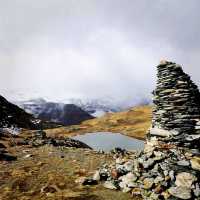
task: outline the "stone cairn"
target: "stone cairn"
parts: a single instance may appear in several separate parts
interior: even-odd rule
[[[154,96],[154,104],[152,126],[149,130],[143,151],[137,153],[133,153],[118,149],[114,152],[113,156],[114,160],[112,164],[105,164],[98,169],[92,178],[87,178],[83,181],[83,185],[88,185],[97,183],[102,180],[104,187],[116,190],[122,190],[122,192],[130,192],[133,196],[138,195],[145,199],[151,200],[164,199],[191,199],[200,200],[200,125],[200,94],[196,85],[191,81],[189,76],[183,72],[181,66],[171,62],[163,61],[157,66],[158,72],[158,78],[156,90],[153,92]]]
[[[155,136],[159,137],[159,140],[168,142],[183,146],[186,146],[191,148],[200,149],[200,112],[200,93],[197,86],[193,83],[188,75],[184,73],[180,65],[166,61],[157,66],[158,71],[157,78],[158,76],[157,86],[156,90],[153,92],[154,96],[153,101],[155,105],[153,112],[152,128],[149,136]]]

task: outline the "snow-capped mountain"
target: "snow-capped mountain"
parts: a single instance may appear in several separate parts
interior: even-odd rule
[[[58,123],[65,125],[72,125],[79,124],[83,121],[90,119],[93,119],[94,117],[79,107],[74,104],[66,104],[62,103],[48,102],[43,99],[34,99],[34,100],[19,102],[17,103],[18,105],[29,113],[33,114],[34,116],[44,120],[46,120]]]
[[[122,108],[114,103],[111,99],[107,100],[109,99],[74,99],[73,98],[66,100],[70,103],[72,103],[80,107],[84,110],[86,111],[95,117],[100,117],[106,114],[107,113],[118,112],[122,110]]]
[[[53,102],[49,102],[41,98],[37,99],[35,99],[27,101],[17,102],[15,103],[18,105],[29,113],[34,114],[34,116],[39,117],[43,116],[44,114],[45,113],[49,115],[53,113],[53,110],[62,113],[64,109],[66,109],[67,104],[68,105],[74,105],[80,108],[94,117],[99,117],[111,112],[117,112],[121,110],[120,107],[112,105],[111,102],[104,100],[95,100],[97,99],[91,100],[73,99],[69,99],[62,101],[66,103],[62,103],[56,102],[58,103]],[[55,118],[51,120],[58,122]]]
[[[116,103],[112,98],[100,99],[80,99],[76,98],[66,99],[62,100],[62,102],[50,102],[45,100],[41,98],[37,98],[39,99],[34,99],[15,103],[28,112],[39,118],[67,125],[77,124],[83,121],[88,119],[92,119],[94,117],[100,117],[108,113],[118,112],[129,109],[130,108],[134,106],[127,103]],[[143,105],[149,103],[145,98],[139,105]]]

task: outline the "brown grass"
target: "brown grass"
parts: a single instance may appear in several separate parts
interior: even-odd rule
[[[141,107],[136,107],[131,109],[127,111],[116,113],[109,113],[104,116],[103,117],[90,120],[88,120],[79,125],[59,128],[47,130],[47,134],[51,136],[65,135],[70,135],[70,136],[74,135],[87,133],[92,132],[116,132],[121,133],[128,136],[140,139],[144,139],[145,135],[151,124],[152,112],[152,107],[150,106],[139,106]]]

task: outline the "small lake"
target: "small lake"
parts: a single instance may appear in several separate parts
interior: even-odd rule
[[[131,137],[126,136],[119,133],[103,132],[98,132],[94,133],[87,133],[83,135],[78,135],[71,138],[81,141],[82,142],[83,142],[91,147],[95,150],[100,150],[109,151],[115,148],[115,147],[119,147],[123,149],[130,150],[142,150],[144,147],[144,142],[141,140],[135,139]]]

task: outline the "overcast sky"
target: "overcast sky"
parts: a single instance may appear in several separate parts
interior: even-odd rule
[[[199,10],[200,6],[200,0],[86,0],[0,0],[0,93],[9,99],[20,98],[27,98],[44,97],[53,100],[61,100],[69,98],[98,98],[111,97],[118,101],[133,101],[151,96],[150,92],[154,89],[156,79],[156,66],[163,58],[183,65],[184,70],[190,74],[195,82],[200,86],[200,14]]]

